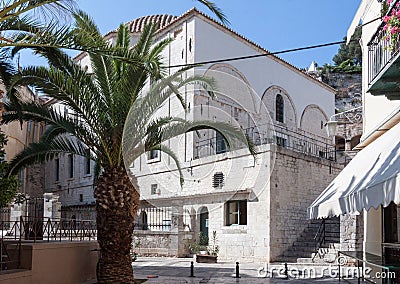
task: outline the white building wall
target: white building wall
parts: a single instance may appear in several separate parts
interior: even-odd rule
[[[195,159],[194,148],[197,134],[188,134],[172,139],[165,143],[178,155],[185,179],[183,187],[179,184],[178,172],[174,161],[162,153],[160,159],[149,161],[147,155],[143,155],[135,161],[133,171],[138,178],[141,197],[149,202],[163,200],[168,207],[168,201],[181,198],[185,203],[185,209],[198,215],[200,208],[207,206],[209,213],[209,238],[216,230],[221,259],[232,260],[265,261],[270,260],[270,221],[272,197],[269,192],[269,178],[275,162],[268,145],[263,145],[259,148],[262,153],[256,163],[246,149]],[[334,95],[332,90],[278,59],[269,57],[235,61],[223,65],[225,70],[236,69],[230,73],[240,79],[237,84],[220,84],[225,94],[217,94],[217,100],[210,100],[206,94],[194,91],[193,86],[181,91],[190,110],[186,114],[175,96],[167,101],[157,114],[163,116],[171,115],[189,119],[209,119],[219,121],[223,120],[246,128],[255,124],[249,120],[246,111],[250,111],[254,117],[262,118],[260,111],[260,101],[267,90],[278,87],[285,91],[285,107],[293,107],[292,111],[287,111],[286,121],[292,125],[291,129],[296,130],[300,127],[300,116],[309,105],[317,105],[328,118],[334,111]],[[166,65],[170,66],[231,57],[256,54],[262,51],[220,27],[208,22],[199,15],[174,24],[166,31],[159,35],[160,39],[170,37],[176,39],[168,45],[163,53]],[[66,205],[79,204],[79,194],[84,194],[84,201],[94,202],[92,180],[93,176],[82,176],[84,158],[75,157],[76,164],[75,168],[76,174],[72,180],[63,175],[58,182],[51,178],[46,178],[46,190],[60,193],[60,201]],[[225,213],[224,204],[231,199],[248,199],[247,210],[247,225],[225,226]],[[213,177],[216,172],[224,172],[225,182],[222,188],[213,188]],[[60,173],[67,173],[67,161],[60,157]],[[209,65],[205,65],[199,73],[210,75]],[[202,138],[213,138],[214,133],[202,132]],[[155,183],[160,191],[153,195],[150,189]],[[226,114],[210,111],[211,107],[222,109]],[[80,59],[81,64],[89,66],[88,57]],[[274,107],[274,100],[269,100],[267,106]],[[50,161],[47,166],[50,173],[53,166]],[[166,69],[171,74],[179,68]],[[236,96],[232,102],[229,97],[235,92]],[[204,108],[202,115],[199,109],[202,104]],[[311,120],[315,118],[312,114],[306,117]],[[314,127],[307,130],[319,132]],[[317,112],[317,118],[321,120],[321,115]],[[237,119],[232,118],[237,111]],[[194,74],[193,70],[186,75]],[[275,248],[275,254],[280,248]]]
[[[295,68],[273,57],[262,57],[258,58],[233,61],[229,63],[239,70],[248,80],[251,86],[260,97],[270,87],[276,85],[285,89],[292,99],[298,114],[301,114],[309,104],[313,104],[317,105],[329,116],[334,115],[334,97],[331,91],[318,84],[306,75],[294,70]],[[196,25],[195,32],[196,47],[195,58],[195,62],[199,62],[227,58],[249,55],[259,54],[261,51],[247,43],[243,40],[231,35],[227,32],[222,31],[222,28],[217,28],[200,18],[195,18]]]
[[[271,205],[275,200],[269,195],[269,172],[275,164],[274,158],[265,153],[255,167],[253,159],[245,149],[195,159],[193,148],[196,141],[215,137],[213,131],[203,131],[200,138],[192,134],[175,138],[167,143],[178,156],[181,164],[185,181],[183,187],[180,186],[176,164],[163,154],[159,161],[149,161],[146,155],[142,155],[135,163],[133,171],[138,179],[141,198],[151,203],[161,199],[166,206],[170,200],[178,199],[183,200],[185,212],[195,212],[197,225],[193,229],[197,236],[199,230],[199,214],[201,209],[207,207],[209,214],[209,237],[216,231],[220,250],[219,257],[224,260],[263,261],[270,260],[271,239],[270,224]],[[190,110],[186,115],[177,100],[173,97],[156,115],[176,115],[181,117],[229,122],[244,127],[253,126],[255,122],[249,122],[245,111],[250,111],[254,117],[260,118],[260,102],[266,90],[278,87],[285,91],[285,108],[286,122],[293,125],[292,129],[297,130],[300,126],[300,116],[309,105],[316,105],[321,112],[308,113],[303,120],[306,126],[308,120],[321,119],[325,122],[334,111],[334,96],[333,91],[277,59],[265,58],[254,59],[218,64],[197,68],[201,74],[216,75],[209,68],[224,71],[238,79],[228,82],[217,82],[218,91],[216,100],[211,99],[203,92],[185,91],[187,104],[191,106]],[[187,22],[176,24],[172,27],[169,36],[177,35],[175,41],[171,43],[164,53],[169,65],[173,65],[254,54],[260,51],[243,41],[237,39],[198,17],[193,17]],[[225,226],[225,203],[229,200],[247,199],[247,225]],[[225,174],[225,184],[220,190],[212,186],[213,176],[217,171]],[[273,244],[275,257],[282,250],[277,237]],[[307,130],[326,137],[325,132],[310,126]],[[193,52],[189,52],[187,46],[191,38],[193,42]],[[152,185],[156,185],[159,190],[156,194],[151,193]],[[239,109],[237,119],[232,118],[235,108]],[[274,98],[267,103],[274,108]],[[318,185],[309,190],[318,191]],[[247,189],[250,194],[243,194]]]
[[[68,155],[62,154],[57,156],[59,163],[59,176],[57,181],[56,168],[56,160],[50,160],[45,163],[45,181],[44,179],[45,192],[57,193],[61,197],[59,199],[63,206],[95,204],[95,200],[93,194],[94,162],[90,161],[90,173],[86,175],[86,158],[81,156],[73,155],[73,177],[69,177],[69,171],[70,161]],[[65,111],[65,106],[60,103],[56,103],[51,107],[56,110],[61,114],[72,115],[70,110]]]

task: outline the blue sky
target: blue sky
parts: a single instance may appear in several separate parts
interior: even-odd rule
[[[221,8],[229,19],[231,28],[267,49],[271,51],[276,51],[337,41],[344,37],[361,0],[233,0],[213,0]],[[117,27],[120,23],[124,23],[144,15],[161,14],[168,14],[179,15],[195,6],[210,15],[209,11],[193,0],[116,0],[112,1],[98,0],[78,0],[79,7],[91,15],[99,26],[101,31],[105,33]],[[284,59],[300,68],[307,67],[313,59],[320,65],[327,63],[332,63],[332,58],[340,46],[332,46],[306,51],[302,51],[279,55]],[[22,55],[20,63],[25,64],[24,60],[31,57],[27,55]]]

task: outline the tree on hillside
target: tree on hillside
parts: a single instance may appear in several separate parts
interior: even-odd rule
[[[353,35],[349,44],[343,43],[341,44],[337,54],[333,57],[333,60],[336,66],[340,66],[343,62],[350,60],[349,62],[353,62],[353,66],[361,66],[362,64],[362,52],[361,47],[358,40],[360,39],[362,31],[361,27],[358,27]],[[347,42],[347,37],[344,37],[343,40]]]
[[[169,155],[180,170],[179,162],[176,156],[165,142],[171,138],[192,131],[208,128],[218,129],[227,140],[229,146],[233,146],[235,141],[246,145],[252,154],[255,154],[253,146],[241,130],[228,124],[210,121],[189,121],[169,116],[163,118],[154,114],[171,97],[176,97],[187,112],[186,104],[180,90],[188,85],[202,86],[212,97],[215,86],[214,80],[196,75],[184,77],[187,67],[168,77],[163,67],[161,54],[171,41],[168,39],[155,43],[153,37],[157,29],[154,25],[146,26],[134,47],[130,48],[130,39],[129,27],[120,25],[114,46],[104,39],[94,22],[85,13],[79,13],[76,17],[75,39],[85,45],[94,44],[106,54],[113,54],[114,49],[124,53],[130,64],[102,54],[88,52],[91,62],[92,74],[85,72],[80,65],[60,50],[45,48],[35,48],[36,52],[40,53],[48,60],[50,67],[25,67],[12,78],[9,93],[11,94],[9,102],[5,104],[6,113],[2,116],[5,123],[21,120],[43,122],[48,126],[39,143],[32,143],[11,161],[11,171],[50,159],[59,154],[73,154],[92,158],[102,170],[94,191],[96,202],[98,240],[102,256],[99,263],[99,283],[134,283],[130,252],[134,221],[140,205],[140,196],[135,178],[126,171],[133,161],[146,152],[157,150]],[[51,98],[66,105],[71,111],[72,116],[65,116],[57,109],[31,101],[22,100],[14,90],[25,85],[31,85]],[[145,86],[148,81],[152,82],[149,92],[145,92]],[[129,139],[123,136],[129,132]]]
[[[8,176],[9,167],[8,163],[4,160],[5,154],[5,150],[4,148],[7,143],[7,138],[5,134],[0,130],[0,208],[5,206],[12,201],[16,194],[18,189],[19,183],[16,176]]]

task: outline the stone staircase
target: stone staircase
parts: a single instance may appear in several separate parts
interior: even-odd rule
[[[322,220],[311,220],[301,235],[283,255],[279,256],[276,261],[280,262],[295,263],[319,263],[323,264],[334,263],[337,257],[338,250],[340,249],[340,221],[338,217],[325,219],[325,232],[321,226]],[[320,238],[321,244],[315,239],[316,235]],[[322,237],[324,233],[325,238]],[[324,238],[325,242],[322,242]]]

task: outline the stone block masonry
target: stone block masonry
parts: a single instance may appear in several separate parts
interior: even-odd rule
[[[272,261],[291,246],[305,229],[309,221],[307,217],[307,208],[324,189],[337,175],[342,170],[341,166],[333,161],[306,155],[288,150],[281,147],[277,147],[276,158],[274,167],[271,178],[270,197],[271,202],[270,206],[271,210],[270,215],[270,257]]]

